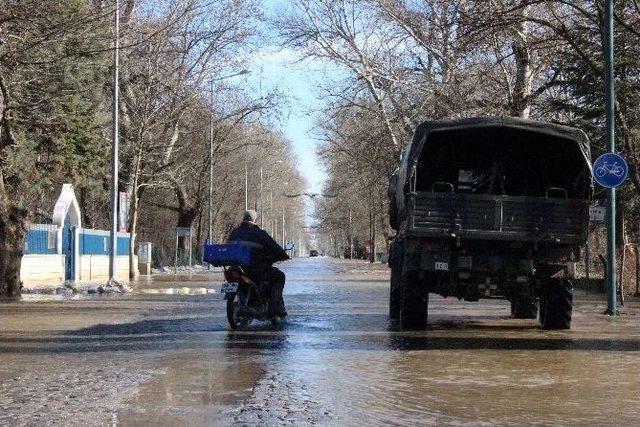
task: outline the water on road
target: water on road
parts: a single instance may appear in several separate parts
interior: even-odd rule
[[[139,285],[135,294],[1,304],[0,424],[7,425],[384,425],[635,425],[640,417],[640,303],[630,301],[617,319],[601,315],[605,308],[601,297],[577,294],[571,331],[540,331],[535,320],[510,320],[508,302],[491,300],[474,303],[431,297],[429,329],[421,332],[396,332],[387,320],[388,272],[382,266],[323,258],[295,259],[281,265],[287,276],[285,298],[290,317],[279,331],[259,322],[243,332],[228,331],[221,296],[206,291],[219,285],[220,275],[158,276]]]

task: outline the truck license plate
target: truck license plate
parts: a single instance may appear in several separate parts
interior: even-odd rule
[[[222,283],[220,291],[222,294],[233,293],[237,292],[238,287],[238,283],[234,282],[224,282],[226,283]]]
[[[449,266],[448,262],[435,262],[435,270],[438,271],[449,271]]]

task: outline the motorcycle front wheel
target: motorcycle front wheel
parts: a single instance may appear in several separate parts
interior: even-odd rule
[[[245,328],[248,326],[252,319],[241,313],[242,306],[247,306],[245,301],[249,298],[242,298],[237,294],[227,300],[227,305],[226,309],[227,315],[227,319],[231,329],[235,330]]]

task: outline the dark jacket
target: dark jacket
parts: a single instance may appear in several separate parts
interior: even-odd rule
[[[241,225],[233,230],[228,238],[228,242],[234,242],[238,241],[245,242],[250,242],[252,249],[252,266],[257,269],[262,269],[272,264],[272,263],[289,259],[289,257],[280,245],[265,231],[253,223],[244,221]]]

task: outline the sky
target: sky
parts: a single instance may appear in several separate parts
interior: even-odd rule
[[[320,193],[326,174],[316,154],[317,142],[313,134],[313,127],[322,103],[317,90],[318,83],[327,79],[327,67],[315,61],[309,61],[299,62],[299,55],[291,49],[287,48],[281,49],[278,43],[276,31],[265,27],[266,36],[271,36],[272,40],[268,40],[256,53],[252,59],[252,73],[246,77],[252,87],[260,87],[265,91],[275,87],[285,94],[287,103],[284,109],[285,114],[282,120],[282,130],[285,136],[291,143],[297,159],[297,166],[301,174],[308,182],[308,190]],[[286,0],[262,0],[267,17],[276,17],[288,3]]]

